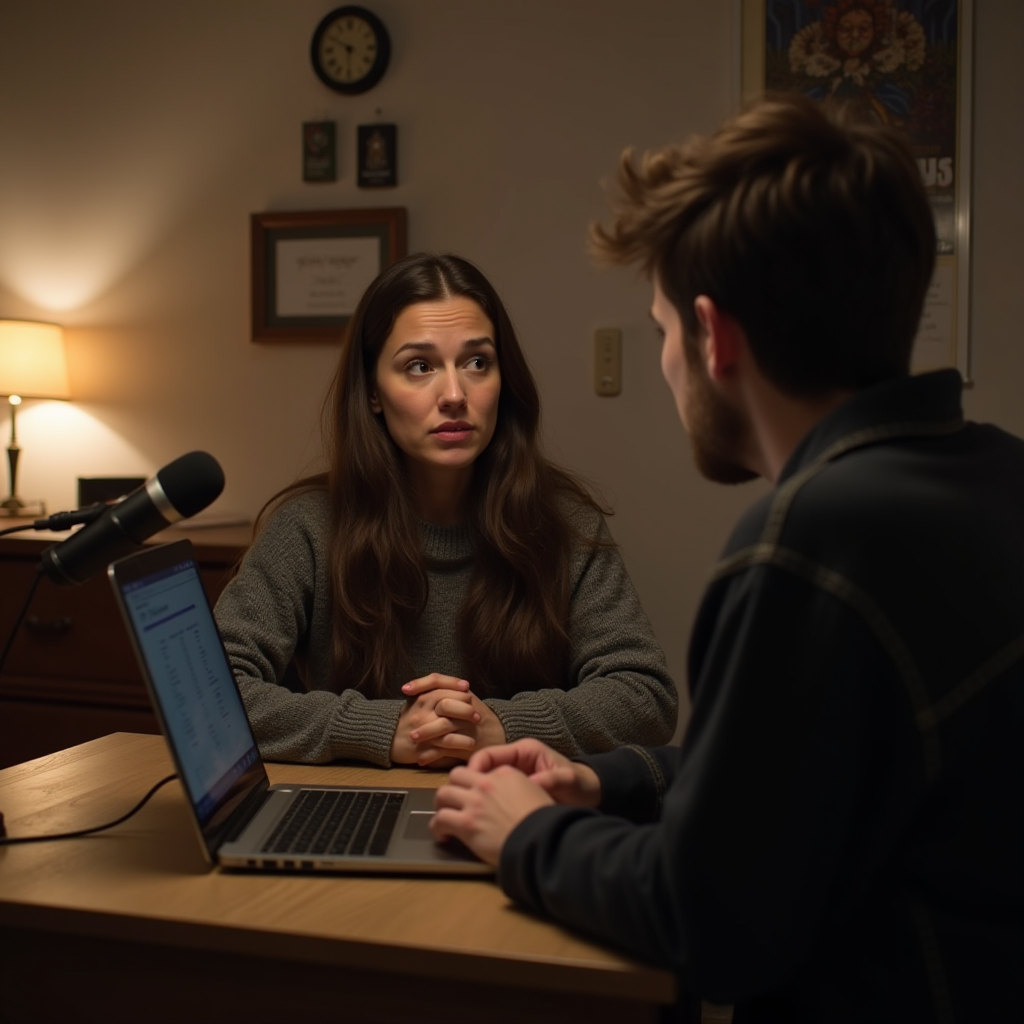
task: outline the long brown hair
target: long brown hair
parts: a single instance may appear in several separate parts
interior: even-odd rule
[[[412,678],[406,640],[426,604],[428,582],[420,530],[411,499],[403,459],[371,401],[378,357],[401,311],[413,304],[463,296],[477,303],[493,325],[501,380],[497,423],[493,439],[474,465],[468,526],[474,541],[474,571],[455,629],[468,676],[477,695],[510,695],[525,687],[563,686],[569,643],[570,561],[573,545],[600,543],[578,535],[570,519],[573,505],[587,505],[605,513],[579,481],[543,457],[539,445],[540,397],[506,309],[492,285],[471,262],[450,254],[417,253],[382,271],[364,294],[345,332],[338,367],[324,405],[326,473],[299,481],[270,500],[258,521],[296,492],[320,487],[329,491],[332,528],[330,550],[333,597],[333,661],[337,679],[372,696],[395,696],[394,681]]]

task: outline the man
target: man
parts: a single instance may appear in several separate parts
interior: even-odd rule
[[[596,249],[610,262],[640,261],[653,280],[652,316],[664,336],[662,366],[702,473],[723,483],[762,475],[776,486],[739,521],[714,571],[693,629],[689,662],[693,716],[681,748],[624,748],[573,763],[531,740],[479,752],[438,792],[434,834],[459,838],[497,867],[503,890],[529,908],[676,972],[682,984],[710,1001],[736,1003],[735,1021],[1020,1021],[1024,954],[1024,442],[993,427],[963,422],[956,370],[909,376],[909,356],[934,263],[935,230],[915,162],[898,135],[795,97],[762,102],[737,116],[712,137],[622,164],[616,219],[593,233]]]

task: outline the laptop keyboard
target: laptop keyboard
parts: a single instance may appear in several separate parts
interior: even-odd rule
[[[327,791],[307,790],[300,793],[261,849],[261,853],[300,855],[384,856],[404,800],[404,794],[366,791]]]

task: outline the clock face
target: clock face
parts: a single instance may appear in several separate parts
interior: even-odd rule
[[[387,67],[390,55],[390,41],[384,25],[372,12],[357,6],[344,6],[330,12],[318,25],[312,40],[311,57],[314,69],[319,78],[332,89],[347,94],[361,93],[371,88],[381,79]]]

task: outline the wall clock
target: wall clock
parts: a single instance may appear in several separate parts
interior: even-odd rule
[[[331,89],[344,94],[357,94],[367,91],[379,82],[387,69],[390,57],[390,39],[383,22],[372,12],[360,6],[346,5],[333,10],[320,21],[313,35],[311,47],[311,59],[315,74]]]

